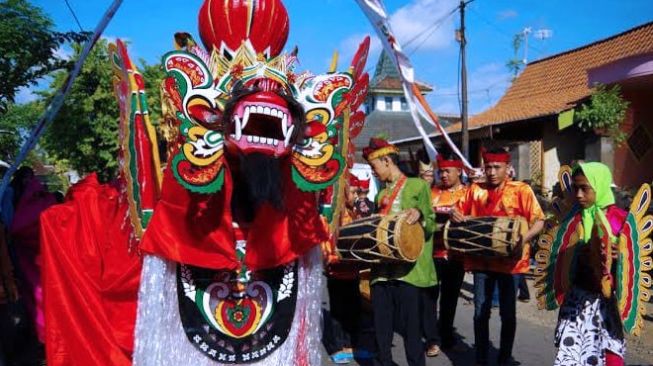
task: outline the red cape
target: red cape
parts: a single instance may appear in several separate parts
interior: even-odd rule
[[[137,255],[127,253],[131,230],[127,216],[127,204],[119,200],[120,194],[114,187],[99,184],[95,175],[91,175],[70,189],[65,203],[51,207],[41,215],[41,226],[47,362],[49,366],[80,365],[131,365],[137,296],[141,269],[141,260]]]

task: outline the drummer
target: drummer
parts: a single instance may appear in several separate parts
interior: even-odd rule
[[[439,331],[441,339],[441,347],[446,350],[456,346],[456,340],[453,333],[453,326],[457,305],[457,301],[461,288],[464,276],[464,269],[461,258],[449,255],[445,249],[442,234],[439,232],[434,235],[434,250],[433,254],[440,284]],[[436,217],[436,226],[443,226],[450,217],[451,210],[466,193],[467,188],[462,182],[463,163],[456,155],[448,151],[443,151],[437,157],[439,183],[431,189],[432,204]]]
[[[434,227],[434,217],[430,202],[430,193],[428,185],[420,178],[407,178],[398,167],[398,148],[379,138],[372,138],[363,152],[363,157],[370,163],[375,176],[386,185],[377,195],[375,200],[379,214],[385,215],[403,212],[407,215],[406,223],[421,223],[425,232],[425,244],[422,254],[415,263],[403,264],[384,264],[373,267],[371,275],[371,298],[374,315],[374,322],[377,346],[377,354],[373,364],[383,366],[394,365],[391,352],[393,333],[396,329],[403,336],[405,352],[408,365],[415,366],[425,366],[424,347],[421,340],[421,329],[419,311],[419,288],[434,286],[437,281],[435,269],[431,256],[432,250],[432,235]]]
[[[452,213],[452,222],[463,222],[468,217],[498,216],[521,217],[525,218],[529,225],[528,231],[520,240],[522,255],[514,258],[465,258],[465,269],[473,271],[474,283],[474,325],[476,360],[478,365],[486,365],[489,345],[489,321],[492,304],[492,297],[494,286],[498,286],[501,324],[501,336],[498,360],[499,365],[512,365],[512,350],[516,329],[516,289],[512,274],[526,273],[529,269],[530,243],[542,229],[544,225],[544,215],[530,186],[522,182],[509,180],[508,171],[511,165],[510,153],[501,148],[483,151],[483,156],[486,183],[473,183]]]
[[[359,330],[359,321],[361,314],[361,300],[359,290],[358,268],[347,266],[337,263],[328,263],[327,268],[327,287],[329,298],[329,312],[323,314],[324,318],[323,343],[333,363],[340,364],[348,363],[354,361],[354,346],[357,341]],[[345,191],[345,204],[341,213],[340,220],[341,225],[345,225],[358,218],[354,205],[357,195],[360,183],[356,176],[350,173]]]

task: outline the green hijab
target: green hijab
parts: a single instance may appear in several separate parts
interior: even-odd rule
[[[592,231],[594,224],[595,218],[599,217],[606,227],[610,229],[610,226],[604,213],[604,209],[616,202],[611,188],[612,182],[612,175],[610,170],[605,164],[597,162],[590,162],[588,163],[579,163],[573,170],[574,175],[580,169],[586,178],[596,194],[596,201],[591,207],[582,209],[583,237],[583,241],[587,243],[591,239]],[[612,233],[609,229],[609,234],[612,240]]]

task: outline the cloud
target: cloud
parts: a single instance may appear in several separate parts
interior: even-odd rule
[[[35,89],[32,87],[21,87],[18,91],[15,97],[15,100],[16,104],[24,104],[37,100],[39,96],[35,93]]]
[[[454,15],[446,16],[458,5],[458,0],[413,0],[390,15],[390,21],[392,29],[401,45],[405,46],[407,42],[414,40],[403,50],[409,54],[414,52],[416,47],[420,51],[430,51],[443,49],[449,46],[454,40]],[[367,34],[363,33],[357,33],[349,36],[341,41],[338,47],[339,55],[339,64],[344,65],[349,63],[359,44]],[[382,45],[374,30],[371,30],[371,42],[367,68],[369,72],[373,72],[373,68],[382,49]],[[324,61],[327,66],[331,63],[331,57]],[[441,19],[438,25],[433,24]]]
[[[431,51],[445,48],[451,44],[454,40],[454,21],[456,17],[449,14],[458,4],[457,0],[414,0],[409,4],[400,8],[390,16],[390,23],[397,39],[407,52],[417,47],[422,51]],[[409,45],[406,44],[412,41]]]
[[[65,60],[69,60],[72,58],[73,54],[73,50],[69,47],[63,46],[59,46],[58,48],[54,50],[54,55],[61,59]]]
[[[515,18],[518,16],[518,12],[512,9],[504,9],[506,10],[499,11],[497,14],[497,19],[502,21],[503,20],[512,19],[510,18]]]
[[[338,66],[338,70],[343,70],[350,65],[352,59],[360,44],[368,34],[362,33],[357,34],[353,34],[341,41],[337,49],[339,54]],[[367,69],[371,71],[370,67],[373,67],[380,54],[382,47],[381,43],[377,36],[373,34],[369,34],[370,38],[370,48],[367,61]],[[330,57],[326,64],[329,65],[331,61]]]

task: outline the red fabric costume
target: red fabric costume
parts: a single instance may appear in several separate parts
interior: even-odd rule
[[[170,170],[166,170],[164,179],[162,195],[141,245],[143,251],[176,261],[206,268],[224,268],[235,269],[239,264],[236,258],[230,203],[232,190],[230,175],[226,173],[224,192],[214,195],[195,194],[188,191],[175,182]],[[314,193],[300,191],[291,181],[285,187],[284,211],[277,210],[265,203],[257,213],[247,239],[249,249],[244,263],[253,270],[269,268],[294,260],[309,249],[328,238],[325,227],[317,214],[317,200]],[[288,178],[290,173],[288,168],[285,173]]]
[[[544,214],[531,188],[526,183],[514,181],[508,181],[495,188],[490,187],[486,184],[471,184],[465,196],[458,202],[458,210],[465,215],[477,217],[486,216],[506,216],[511,217],[520,216],[525,218],[531,226],[535,221],[544,219]],[[530,245],[522,245],[522,255],[518,258],[495,258],[491,261],[481,258],[466,257],[465,262],[465,269],[473,271],[491,271],[505,273],[525,273],[529,270]]]
[[[71,188],[65,203],[50,208],[41,215],[41,234],[43,238],[44,296],[47,304],[57,305],[45,307],[46,327],[46,346],[48,365],[131,365],[131,354],[133,347],[133,334],[136,311],[136,303],[141,267],[141,258],[127,250],[132,228],[126,223],[127,203],[120,200],[120,194],[114,187],[99,184],[94,173]]]

